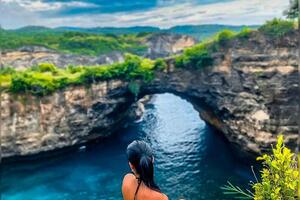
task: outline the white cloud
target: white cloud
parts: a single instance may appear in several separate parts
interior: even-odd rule
[[[58,26],[77,26],[84,27],[107,26],[116,26],[120,27],[133,26],[152,26],[169,27],[177,25],[190,24],[207,24],[211,23],[239,25],[244,24],[260,24],[267,20],[277,17],[281,17],[283,10],[287,7],[289,2],[286,0],[236,0],[233,1],[202,5],[195,4],[184,1],[180,4],[174,4],[170,6],[159,7],[146,11],[123,12],[110,14],[85,14],[61,17],[45,18],[42,16],[38,16],[38,19],[33,20],[30,17],[27,21],[27,24],[36,25],[44,25],[53,27]],[[21,16],[12,16],[9,17],[16,19],[16,23],[9,26],[11,27],[23,25],[25,23],[19,24],[17,18]],[[35,9],[44,9],[44,4],[35,3]],[[26,8],[27,13],[35,14],[34,9],[30,8]],[[3,0],[8,2],[15,1],[21,1],[19,0]],[[1,15],[4,15],[0,13],[0,23],[2,23]],[[73,4],[75,7],[74,3],[81,3],[74,1]],[[84,2],[82,6],[87,6]],[[53,8],[56,6],[53,3]]]
[[[93,8],[98,7],[98,5],[91,3],[82,2],[78,1],[60,2],[44,2],[41,0],[2,0],[2,2],[7,3],[15,3],[19,5],[25,9],[29,11],[48,11],[59,10],[65,8]]]
[[[15,2],[3,3],[3,0],[0,0],[0,25],[4,27],[5,28],[11,28],[23,26],[30,24],[39,24],[38,20],[39,16],[36,14],[25,9]]]

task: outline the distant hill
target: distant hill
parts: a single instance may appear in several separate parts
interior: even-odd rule
[[[53,31],[53,29],[47,27],[41,26],[27,26],[17,29],[13,30],[14,32],[29,33],[33,33],[44,32]]]
[[[69,27],[59,27],[54,29],[57,31],[75,31],[91,33],[114,34],[118,35],[123,34],[135,34],[144,32],[148,32],[152,33],[153,32],[157,32],[161,31],[160,29],[156,27],[146,26],[141,26],[139,27],[122,27],[118,28],[114,27],[103,27],[87,28]]]
[[[147,33],[162,32],[190,35],[199,40],[202,40],[206,38],[210,37],[216,33],[224,29],[227,29],[235,31],[239,31],[246,27],[253,29],[255,29],[259,26],[254,25],[252,26],[240,26],[226,25],[211,24],[207,25],[191,25],[175,26],[168,29],[161,29],[157,27],[146,26],[126,27],[97,27],[91,28],[69,27],[59,27],[51,29],[46,27],[38,26],[29,26],[18,29],[12,30],[10,31],[17,32],[27,33],[38,32],[60,32],[71,31],[88,33],[105,34],[114,34],[114,35]]]
[[[68,31],[53,29],[42,27],[25,27],[20,29],[14,30],[0,30],[0,49],[7,50],[13,50],[24,47],[29,46],[38,46],[45,47],[49,49],[57,50],[63,53],[74,53],[88,55],[92,55],[92,56],[110,53],[114,51],[131,53],[139,55],[144,53],[147,49],[143,42],[147,35],[142,35],[142,36],[135,34],[122,35],[108,34],[98,34],[88,33],[80,31]]]
[[[202,40],[212,36],[213,35],[222,30],[227,29],[234,31],[240,31],[244,28],[256,29],[260,26],[242,26],[222,25],[212,24],[210,25],[192,25],[176,26],[169,29],[163,30],[164,31],[165,31],[178,34],[184,34],[192,36],[199,40]]]
[[[147,39],[156,33],[163,35],[162,33],[169,33],[192,36],[198,40],[202,40],[212,36],[223,29],[229,29],[235,31],[239,31],[247,26],[212,25],[187,25],[185,26],[177,26],[167,29],[161,29],[156,27],[146,26],[141,26],[124,28],[104,27],[87,28],[73,27],[65,27],[51,28],[40,26],[28,26],[13,30],[8,30],[0,29],[0,49],[9,50],[20,48],[26,46],[40,46],[66,53],[73,53],[89,55],[93,56],[110,53],[115,51],[124,53],[127,52],[139,55],[144,55],[147,51]],[[164,39],[160,46],[164,46],[168,39]],[[253,29],[257,28],[259,26],[249,26]],[[172,38],[170,35],[166,38]],[[176,39],[171,41],[175,43]]]

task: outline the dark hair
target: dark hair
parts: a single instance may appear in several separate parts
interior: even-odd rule
[[[139,176],[139,181],[143,182],[147,187],[153,190],[160,192],[160,188],[158,187],[154,181],[154,173],[153,158],[153,154],[152,150],[148,144],[142,141],[135,140],[127,146],[127,156],[129,161],[135,168],[135,169]]]

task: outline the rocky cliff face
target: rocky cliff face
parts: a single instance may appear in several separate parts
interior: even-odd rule
[[[170,55],[175,54],[181,53],[185,48],[190,47],[196,44],[196,40],[193,38],[189,36],[183,35],[179,35],[167,33],[156,33],[158,34],[154,34],[147,38],[146,43],[146,45],[149,47],[145,56],[149,58],[153,59],[170,56]]]
[[[42,98],[38,98],[31,96],[17,96],[5,94],[2,97],[2,105],[1,109],[2,115],[2,134],[1,138],[2,156],[5,157],[24,155],[29,155],[82,143],[100,137],[104,137],[110,135],[116,128],[122,126],[128,115],[128,111],[134,100],[133,96],[128,91],[127,84],[121,81],[116,80],[112,81],[99,83],[88,88],[84,87],[74,87],[67,90],[58,92],[50,96]]]
[[[214,66],[199,70],[187,69],[174,69],[170,59],[168,73],[163,73],[157,74],[156,78],[152,85],[145,88],[145,93],[168,92],[172,92],[190,100],[203,119],[224,133],[227,138],[240,149],[252,153],[261,153],[270,149],[270,145],[275,142],[278,134],[282,132],[285,136],[287,144],[293,149],[295,149],[298,135],[298,127],[297,122],[299,113],[298,106],[299,99],[298,80],[298,43],[299,33],[294,32],[283,38],[275,40],[256,33],[246,40],[234,40],[214,55]]]
[[[284,133],[289,146],[293,148],[296,144],[296,139],[298,135],[297,119],[298,115],[298,54],[297,41],[299,37],[299,33],[294,32],[280,39],[275,40],[254,32],[248,40],[233,40],[214,55],[214,66],[201,69],[174,69],[174,60],[168,60],[168,69],[163,72],[157,72],[154,80],[149,84],[141,84],[140,98],[147,94],[167,92],[171,92],[189,100],[199,112],[200,116],[206,121],[223,132],[226,137],[241,150],[253,153],[260,153],[266,151],[275,140],[278,133]],[[4,93],[1,111],[3,116],[2,132],[2,149],[4,157],[33,154],[43,151],[52,150],[85,142],[100,137],[108,136],[114,130],[122,125],[128,114],[128,109],[135,99],[128,91],[128,83],[119,79],[106,82],[100,82],[89,87],[72,87],[49,96],[38,99],[31,96],[16,96]]]
[[[108,54],[101,55],[97,57],[93,56],[78,55],[72,54],[65,54],[54,51],[43,47],[37,46],[27,46],[16,50],[10,51],[2,52],[0,62],[0,66],[10,66],[15,68],[19,70],[27,68],[36,65],[40,63],[51,63],[57,66],[62,67],[67,67],[68,65],[72,65],[76,66],[81,65],[89,66],[98,65],[111,64],[115,62],[120,62],[124,61],[123,53],[117,52],[112,52]]]

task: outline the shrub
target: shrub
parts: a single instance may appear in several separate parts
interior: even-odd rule
[[[264,200],[271,199],[269,200],[288,199],[296,199],[297,192],[297,188],[299,181],[299,173],[297,169],[297,162],[293,153],[289,149],[284,146],[283,141],[283,135],[279,136],[276,148],[273,149],[273,155],[264,155],[256,160],[262,160],[264,168],[261,172],[262,181],[253,185],[255,192],[254,200]]]
[[[72,74],[79,73],[77,72],[82,72],[83,68],[82,66],[78,66],[68,65],[67,67],[67,71],[71,73]]]
[[[134,79],[138,79],[140,78],[146,81],[147,82],[151,81],[154,78],[153,75],[154,62],[149,59],[142,59],[139,57],[134,55],[128,54],[125,57],[125,62],[122,64],[121,65],[125,72],[125,78],[128,80]]]
[[[252,184],[252,187],[254,191],[254,195],[250,190],[243,190],[236,186],[234,186],[230,183],[222,188],[225,194],[237,195],[236,197],[245,199],[264,200],[297,200],[297,187],[300,183],[299,166],[298,167],[295,155],[287,148],[285,146],[283,142],[283,136],[279,135],[276,147],[272,149],[272,155],[268,155],[266,154],[262,156],[257,158],[257,160],[263,161],[263,168],[261,171],[261,181],[256,183]]]
[[[108,66],[91,66],[89,67],[85,67],[83,70],[83,71],[80,76],[80,79],[82,83],[92,83],[103,80],[107,80],[113,78],[118,78],[119,73],[120,75],[120,70],[116,70],[112,67]]]
[[[250,30],[252,29],[245,27],[247,28],[243,28],[236,36],[239,38],[244,39],[248,39],[250,35],[253,31],[254,30]]]
[[[206,41],[204,41],[192,47],[188,48],[184,51],[182,55],[178,56],[175,57],[175,66],[179,68],[186,67],[202,68],[203,67],[211,66],[213,63],[212,53],[218,50],[220,46],[224,46],[228,43],[227,42],[234,38],[236,34],[233,32],[229,30],[223,30],[211,39]]]
[[[10,67],[0,67],[0,75],[10,75],[16,73],[16,70],[14,68]]]
[[[11,75],[0,75],[0,91],[2,91],[2,89],[5,89],[10,87],[11,83]]]
[[[13,75],[11,81],[11,88],[10,86],[11,91],[16,93],[29,92],[35,95],[41,96],[46,95],[54,91],[60,87],[59,83],[54,81],[52,75],[36,72],[34,73],[21,73]]]
[[[184,54],[180,55],[175,57],[175,67],[178,68],[183,68],[187,66],[189,62],[189,57]]]
[[[167,64],[165,60],[160,58],[159,58],[155,60],[154,65],[154,69],[162,71],[163,70],[167,68]]]
[[[183,56],[182,56],[175,61],[175,64],[184,66],[188,66],[198,68],[206,67],[212,65],[213,61],[211,54],[212,53],[210,49],[210,43],[204,42],[192,47],[185,50]]]
[[[274,20],[268,21],[258,29],[261,32],[267,35],[274,37],[280,37],[284,35],[294,29],[294,22],[289,20],[276,19],[276,17]]]
[[[5,67],[1,68],[0,66],[0,91],[5,88],[5,89],[9,87],[11,83],[11,78],[12,74],[15,74],[16,72],[17,71],[13,68],[9,67]]]
[[[236,34],[232,31],[226,29],[217,34],[217,39],[216,39],[219,44],[222,45],[226,45],[228,41],[230,41],[235,35]]]
[[[126,54],[124,63],[117,63],[110,66],[100,66],[84,67],[82,72],[80,76],[80,82],[85,83],[90,83],[102,80],[106,80],[114,78],[121,78],[126,80],[141,79],[142,79],[147,82],[152,80],[153,79],[153,75],[154,65],[153,61],[148,59],[142,59],[139,57],[134,55],[128,54]]]
[[[39,63],[37,66],[32,68],[33,71],[44,72],[48,72],[55,73],[59,70],[57,68],[54,64],[48,63]]]

